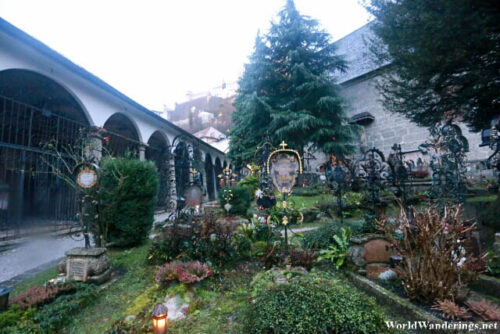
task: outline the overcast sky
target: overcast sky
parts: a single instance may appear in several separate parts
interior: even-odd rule
[[[243,65],[252,51],[255,37],[259,28],[263,33],[269,28],[269,24],[286,0],[131,0],[0,0],[0,16],[99,77],[144,106],[156,110],[162,110],[165,103],[172,108],[175,102],[185,101],[187,91],[198,92],[219,86],[223,81],[230,82],[236,81],[243,71]],[[357,0],[295,0],[296,6],[301,13],[316,18],[335,40],[345,36],[368,22],[369,16]]]

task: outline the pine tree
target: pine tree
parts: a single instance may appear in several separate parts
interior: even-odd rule
[[[390,62],[385,75],[378,85],[383,98],[384,105],[388,110],[402,114],[421,126],[429,126],[439,121],[452,119],[462,120],[477,132],[487,126],[492,118],[499,113],[500,97],[500,7],[498,0],[373,0],[367,8],[376,18],[373,28],[377,38],[373,40],[372,50],[381,62]]]
[[[233,116],[233,127],[230,132],[231,140],[229,155],[236,160],[236,165],[250,162],[258,145],[262,143],[267,132],[275,145],[284,140],[291,147],[303,152],[306,146],[311,145],[316,149],[341,156],[353,151],[352,141],[356,127],[348,124],[332,73],[346,70],[346,65],[342,58],[335,54],[335,48],[328,33],[320,28],[317,21],[299,13],[292,0],[288,0],[285,6],[278,15],[278,22],[273,22],[268,33],[256,39],[255,48],[243,75],[239,82],[240,88],[235,102],[236,110]]]

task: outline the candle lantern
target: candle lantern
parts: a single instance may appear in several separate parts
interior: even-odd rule
[[[168,308],[163,304],[160,303],[155,306],[152,313],[154,334],[164,334],[166,333],[167,325]]]

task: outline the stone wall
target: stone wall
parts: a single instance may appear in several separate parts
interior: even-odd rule
[[[374,74],[358,78],[342,84],[341,95],[347,104],[347,115],[350,117],[363,112],[368,112],[375,117],[373,122],[363,127],[363,130],[360,136],[360,150],[376,147],[381,150],[386,156],[390,153],[392,145],[395,143],[401,144],[403,151],[407,151],[416,150],[420,144],[426,141],[428,137],[428,132],[427,128],[418,126],[403,116],[398,114],[394,114],[384,109],[380,100],[381,97],[375,86],[378,76]],[[485,160],[491,152],[487,147],[478,147],[481,141],[480,133],[473,133],[468,130],[465,125],[461,125],[462,130],[469,143],[470,151],[467,158],[471,161]]]

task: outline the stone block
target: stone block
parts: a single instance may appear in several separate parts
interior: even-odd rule
[[[383,239],[376,239],[368,242],[364,245],[364,256],[366,263],[390,263],[390,257],[395,253],[392,249],[392,245],[387,241]]]
[[[65,263],[66,280],[73,280],[87,282],[87,281],[100,284],[108,280],[110,276],[111,272],[109,268],[109,260],[106,254],[106,248],[82,248],[78,247],[70,250],[66,252],[66,257],[65,261],[60,263],[60,267]],[[63,271],[59,268],[62,273]]]
[[[365,259],[364,258],[364,248],[365,247],[356,245],[357,246],[352,246],[348,248],[347,252],[350,260],[357,266],[359,267],[363,267],[366,263]]]

